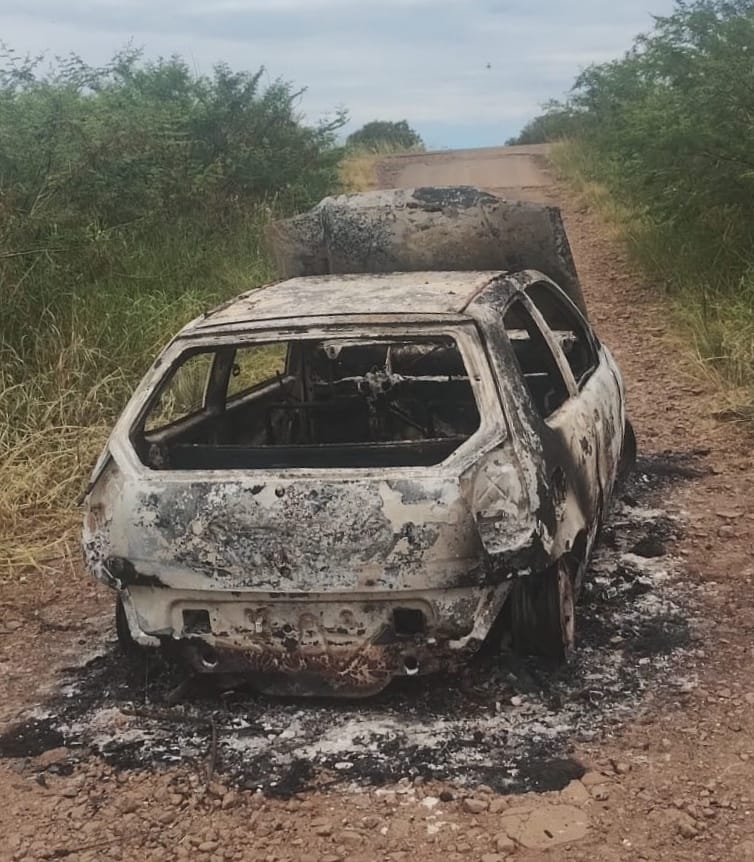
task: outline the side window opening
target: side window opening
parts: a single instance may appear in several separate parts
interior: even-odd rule
[[[228,400],[244,395],[260,387],[281,379],[286,370],[287,346],[284,342],[283,343],[263,344],[240,347],[235,350],[231,366],[226,395]]]
[[[526,288],[526,292],[552,332],[566,359],[579,389],[583,386],[599,363],[593,342],[582,320],[552,286],[545,282],[538,282]]]
[[[536,408],[543,418],[547,418],[559,408],[569,397],[569,391],[560,369],[547,341],[524,303],[519,299],[515,299],[504,314],[503,322],[524,381]]]
[[[204,410],[198,417],[165,425],[145,423],[141,442],[136,431],[134,443],[143,460],[152,468],[190,469],[405,466],[437,464],[444,460],[478,429],[481,421],[472,384],[456,341],[448,335],[407,337],[369,337],[298,340],[218,349],[212,387],[212,410]],[[148,419],[157,407],[157,402],[149,407]],[[187,358],[185,365],[195,360],[196,354]],[[199,355],[215,357],[215,351]]]
[[[161,387],[146,416],[144,426],[145,432],[153,432],[168,427],[200,412],[205,407],[205,399],[213,362],[215,356],[214,352],[192,353],[179,365],[172,370],[168,379]]]

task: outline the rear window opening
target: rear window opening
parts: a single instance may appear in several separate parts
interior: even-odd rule
[[[243,469],[321,467],[429,466],[442,462],[478,429],[481,422],[474,393],[455,339],[444,336],[401,338],[349,338],[261,343],[189,351],[173,366],[151,400],[131,437],[141,460],[152,469]]]

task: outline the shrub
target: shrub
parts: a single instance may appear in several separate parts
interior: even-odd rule
[[[420,135],[408,125],[406,119],[398,122],[382,121],[373,121],[366,124],[362,128],[348,136],[347,143],[348,147],[360,148],[374,152],[409,150],[424,150],[424,144]]]

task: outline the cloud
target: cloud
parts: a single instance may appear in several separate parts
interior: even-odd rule
[[[619,55],[630,46],[633,35],[651,26],[650,11],[634,0],[613,0],[609,7],[600,0],[381,0],[161,0],[25,0],[4,0],[0,18],[1,39],[19,51],[65,53],[73,50],[92,63],[103,62],[130,40],[151,56],[180,54],[199,71],[206,72],[219,60],[236,68],[255,69],[264,64],[271,79],[282,77],[307,88],[301,107],[312,119],[343,105],[349,109],[354,127],[373,118],[408,119],[435,146],[498,143],[517,130],[548,98],[562,96],[583,66]],[[655,0],[653,12],[665,14],[672,9],[673,0]]]

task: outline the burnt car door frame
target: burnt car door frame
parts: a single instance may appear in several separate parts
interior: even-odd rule
[[[555,357],[570,393],[569,398],[554,412],[543,420],[547,428],[554,433],[550,440],[559,463],[551,475],[565,481],[569,488],[571,505],[575,504],[581,512],[583,531],[576,534],[569,550],[577,564],[574,574],[576,593],[581,587],[588,558],[596,538],[610,489],[603,456],[605,428],[604,424],[605,390],[614,380],[600,345],[588,323],[562,290],[545,278],[532,278],[522,291],[534,320]],[[549,297],[570,320],[576,340],[582,339],[581,348],[586,351],[587,366],[577,380],[560,340],[544,317],[544,310],[528,292],[537,287],[545,287]],[[573,511],[563,499],[558,519],[573,518]]]
[[[537,308],[545,326],[552,332],[553,328],[545,317],[546,312],[531,294],[534,289],[544,288],[549,299],[559,306],[556,310],[570,319],[569,324],[573,324],[576,338],[583,337],[583,348],[588,352],[589,364],[577,380],[570,361],[563,352],[559,339],[554,337],[555,348],[562,356],[571,373],[588,422],[586,427],[591,427],[590,439],[575,441],[585,451],[591,441],[596,481],[600,493],[598,511],[599,519],[604,514],[604,510],[611,496],[622,448],[622,429],[625,422],[622,405],[623,395],[613,360],[580,310],[564,292],[558,288],[548,278],[534,278],[524,288],[527,297]]]
[[[566,553],[585,558],[597,530],[603,503],[601,491],[595,489],[596,455],[596,430],[593,413],[586,414],[583,400],[566,358],[539,311],[525,292],[527,285],[544,281],[561,296],[562,290],[542,273],[527,271],[493,281],[467,308],[483,331],[486,346],[499,375],[508,375],[511,392],[507,393],[504,386],[498,389],[507,421],[513,426],[512,438],[522,448],[520,459],[528,461],[532,470],[536,471],[539,501],[538,513],[544,531],[542,567],[553,563]],[[504,316],[515,302],[521,303],[546,344],[568,395],[546,416],[538,409],[504,326]],[[580,315],[599,361],[584,386],[601,366],[602,358],[590,327]],[[568,427],[577,424],[582,434],[568,433]],[[588,439],[590,453],[585,451],[580,441],[584,437]],[[518,373],[510,376],[512,366]]]

